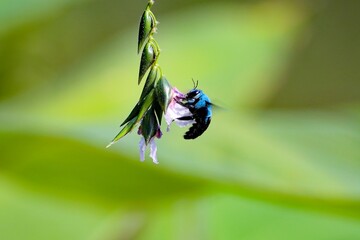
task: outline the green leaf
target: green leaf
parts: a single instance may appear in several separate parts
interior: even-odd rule
[[[155,52],[154,47],[154,46],[156,47],[153,42],[148,42],[145,46],[143,51],[142,53],[139,72],[138,84],[140,84],[141,81],[147,71],[150,67],[155,61],[158,55],[157,50]]]
[[[124,152],[106,150],[99,144],[93,145],[65,137],[56,136],[56,137],[40,135],[35,133],[5,133],[0,130],[0,148],[7,158],[0,162],[1,171],[0,184],[0,209],[7,196],[2,182],[5,176],[16,184],[25,183],[25,186],[33,186],[22,188],[23,190],[42,192],[42,196],[50,196],[57,201],[67,199],[76,200],[82,203],[88,203],[108,209],[115,208],[136,202],[141,203],[139,207],[147,205],[142,203],[151,202],[151,199],[157,199],[161,196],[169,195],[180,196],[186,192],[194,192],[205,186],[206,182],[196,177],[188,176],[184,174],[171,173],[139,161],[138,154],[127,154],[137,148],[137,144],[124,142],[119,148],[124,148]],[[23,146],[22,151],[17,151],[18,146]],[[0,221],[0,231],[4,223]],[[19,216],[18,221],[24,220]],[[5,212],[0,211],[0,216]]]
[[[138,53],[140,53],[141,49],[151,33],[155,29],[156,25],[156,21],[153,16],[154,16],[151,12],[150,10],[145,10],[141,18],[139,29],[138,42]]]
[[[356,219],[347,218],[300,209],[294,209],[285,205],[276,205],[250,199],[230,194],[217,193],[198,199],[188,198],[184,197],[167,207],[160,209],[156,209],[152,215],[151,226],[148,227],[141,231],[139,239],[171,239],[176,236],[180,239],[207,239],[212,240],[219,239],[230,240],[234,239],[249,240],[277,240],[281,239],[302,240],[310,240],[359,239],[360,233],[360,222]]]
[[[171,100],[171,93],[172,87],[164,76],[162,76],[156,84],[155,88],[156,98],[157,101],[160,106],[164,112],[165,112]]]
[[[17,181],[10,177],[6,177],[2,174],[0,178],[0,239],[20,239],[35,240],[50,239],[54,240],[71,239],[89,239],[95,233],[100,221],[104,221],[107,219],[109,212],[102,209],[98,205],[91,208],[86,207],[86,204],[78,204],[60,200],[45,194],[39,194],[23,186]]]

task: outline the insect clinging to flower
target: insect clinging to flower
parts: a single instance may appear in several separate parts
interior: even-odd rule
[[[189,109],[191,115],[178,118],[178,120],[182,120],[186,121],[193,120],[194,122],[188,131],[184,134],[184,139],[194,139],[198,137],[204,133],[207,129],[210,124],[212,115],[212,104],[208,96],[201,90],[197,89],[198,81],[195,83],[193,80],[194,88],[185,94],[185,98],[183,101],[179,101],[179,104]]]

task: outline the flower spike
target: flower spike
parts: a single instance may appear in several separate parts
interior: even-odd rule
[[[173,122],[182,127],[194,124],[187,133],[191,138],[196,134],[200,135],[204,131],[201,127],[202,121],[197,122],[195,104],[205,102],[195,98],[198,92],[191,92],[184,94],[171,86],[167,79],[163,76],[161,68],[157,64],[160,53],[160,49],[153,36],[155,32],[158,23],[154,15],[150,10],[154,3],[154,0],[149,0],[148,4],[140,20],[137,51],[141,56],[138,79],[138,84],[140,84],[143,78],[147,75],[143,89],[138,102],[125,120],[122,122],[121,127],[123,127],[107,147],[109,147],[133,130],[135,127],[139,127],[137,133],[141,136],[139,144],[140,160],[144,162],[146,149],[149,144],[150,156],[155,164],[158,164],[157,153],[156,138],[160,139],[162,137],[161,124],[163,115],[169,128],[170,124]],[[194,81],[194,90],[201,91],[196,89],[197,85]]]

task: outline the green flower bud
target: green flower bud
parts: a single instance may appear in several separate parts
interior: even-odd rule
[[[154,110],[152,108],[148,111],[147,111],[143,119],[142,118],[141,128],[141,132],[145,140],[146,145],[147,145],[152,137],[155,136],[158,126]]]
[[[158,55],[158,51],[156,49],[154,52],[154,44],[151,42],[149,42],[145,45],[141,58],[139,73],[138,83],[139,85],[141,81],[147,71],[155,61]]]
[[[171,86],[164,76],[162,76],[156,84],[155,89],[155,91],[156,99],[163,111],[164,112],[165,112],[171,100],[171,96],[172,90],[171,92],[172,87]]]
[[[152,31],[155,31],[156,23],[154,16],[148,8],[147,10],[145,10],[141,18],[140,22],[138,40],[138,53],[140,53],[140,51],[147,38],[148,38]]]

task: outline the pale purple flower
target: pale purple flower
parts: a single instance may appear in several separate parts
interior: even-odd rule
[[[145,152],[146,148],[145,141],[144,137],[141,137],[139,144],[140,157],[140,161],[144,161],[145,159]]]
[[[164,116],[168,126],[167,127],[167,131],[169,131],[170,125],[173,121],[174,122],[180,127],[185,127],[195,122],[195,120],[179,120],[178,118],[184,117],[187,116],[192,116],[192,114],[189,110],[189,109],[180,104],[185,98],[185,94],[181,93],[177,88],[172,88],[172,97]]]
[[[157,164],[159,163],[157,159],[157,147],[155,141],[155,137],[159,139],[161,138],[162,134],[161,130],[159,125],[155,135],[152,137],[151,137],[149,142],[150,148],[150,155],[148,155],[152,158],[153,162],[153,163]],[[140,161],[144,161],[145,159],[145,153],[147,145],[144,137],[142,136],[141,137],[139,144],[140,160]],[[139,127],[138,132],[139,136],[143,134],[141,132],[141,127]]]
[[[177,88],[171,88],[171,97],[170,102],[168,106],[164,115],[167,125],[167,131],[169,131],[170,123],[175,122],[179,127],[184,127],[194,123],[194,120],[179,120],[179,118],[187,116],[193,116],[189,109],[180,104],[186,97],[185,94],[181,93]],[[159,163],[157,159],[157,148],[155,138],[161,138],[162,134],[160,129],[160,125],[158,123],[158,128],[155,135],[151,137],[148,143],[150,150],[150,156],[155,164]],[[145,154],[147,146],[145,139],[142,135],[141,127],[138,128],[138,133],[141,137],[139,144],[140,160],[143,161],[145,160]]]

